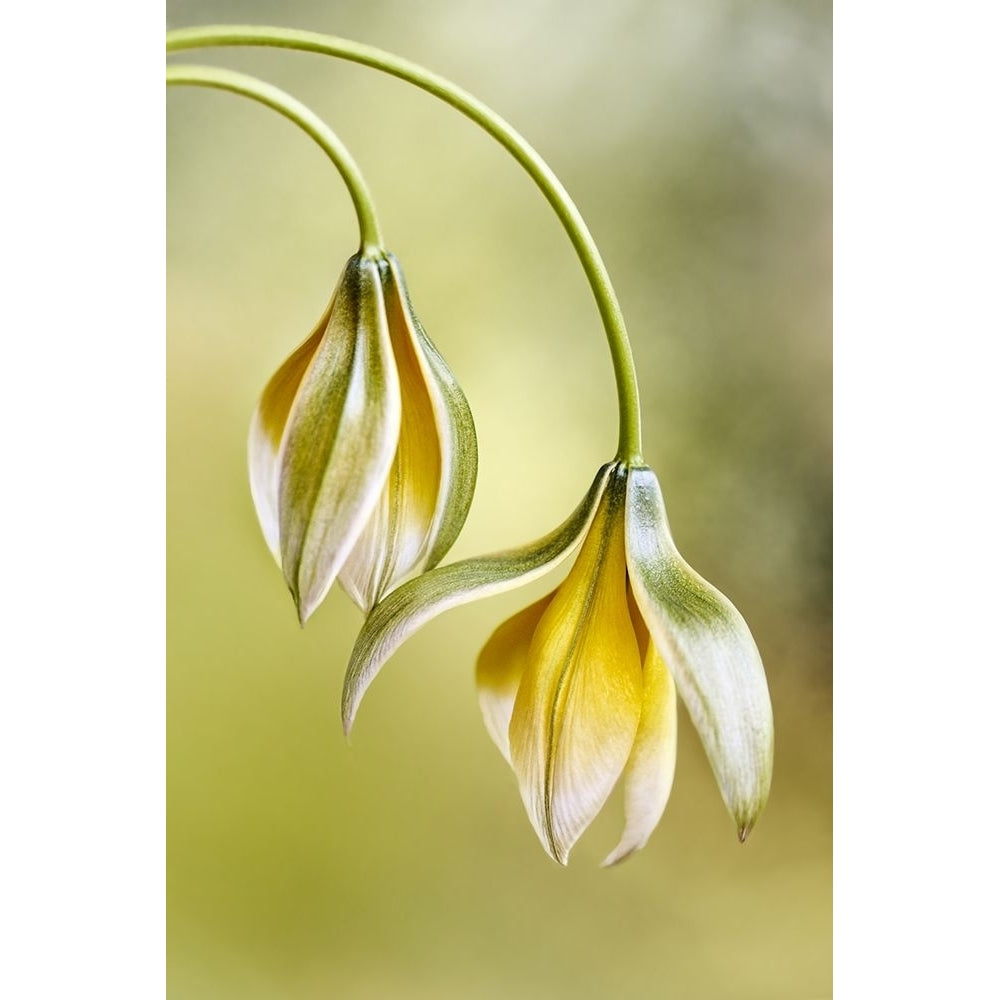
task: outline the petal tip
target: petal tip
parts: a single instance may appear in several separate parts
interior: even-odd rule
[[[296,618],[300,627],[303,629],[313,610],[306,608],[297,587],[286,577],[285,581],[295,609]]]
[[[317,602],[306,601],[301,593],[294,589],[290,588],[300,628],[304,628],[309,619],[315,611],[318,604]]]
[[[755,820],[751,819],[742,822],[738,822],[737,829],[737,836],[740,844],[744,844],[747,840],[755,824]]]
[[[543,848],[548,856],[560,866],[564,868],[568,866],[569,856],[572,844],[568,847],[556,840],[554,833],[550,830],[535,829]]]
[[[341,719],[342,729],[345,739],[350,742],[353,726],[356,718],[357,706],[348,698],[348,694],[345,690],[344,698],[341,709]]]
[[[634,846],[624,850],[618,848],[614,849],[601,863],[601,868],[611,868],[617,866],[633,855],[638,848]]]

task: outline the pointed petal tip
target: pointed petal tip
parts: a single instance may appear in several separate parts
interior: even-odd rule
[[[356,716],[356,707],[348,704],[346,702],[342,704],[341,717],[342,730],[346,741],[350,743],[352,731]]]
[[[295,610],[296,618],[301,629],[304,628],[306,622],[311,612],[307,612],[295,587],[286,580],[286,582]]]
[[[295,607],[297,617],[300,628],[304,628],[308,620],[316,608],[306,604],[302,601],[301,596],[292,591],[292,596]]]
[[[609,868],[617,866],[645,847],[648,841],[648,836],[640,838],[624,836],[601,863],[600,867]]]
[[[611,868],[617,866],[630,857],[638,850],[638,846],[633,846],[625,850],[618,848],[614,849],[601,863],[601,868]]]
[[[561,867],[566,868],[568,864],[570,849],[556,842],[551,832],[547,832],[543,837],[540,831],[536,829],[541,844],[547,855]]]
[[[738,839],[741,844],[745,843],[753,827],[753,822],[745,822],[738,826],[737,833]]]
[[[288,587],[294,603],[300,627],[304,627],[309,619],[313,616],[328,595],[329,587],[325,587],[322,591],[317,591],[315,587],[308,587],[304,588],[300,585],[294,585],[289,582]]]

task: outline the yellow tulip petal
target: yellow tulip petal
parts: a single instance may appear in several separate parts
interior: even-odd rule
[[[323,599],[357,541],[380,497],[396,450],[400,419],[400,388],[393,361],[377,263],[358,254],[349,261],[335,296],[331,321],[302,380],[291,411],[281,451],[279,506],[281,563],[303,623]]]
[[[677,747],[677,702],[674,682],[654,644],[649,641],[643,668],[643,703],[635,742],[623,774],[625,801],[625,828],[619,843],[603,862],[605,866],[617,864],[645,845],[662,816],[669,798],[674,776]]]
[[[640,655],[644,662],[649,650],[650,636],[649,631],[635,600],[632,587],[627,586],[627,600],[630,617],[635,633]]]
[[[747,625],[731,602],[690,568],[680,556],[670,535],[662,494],[656,477],[649,468],[634,468],[629,471],[626,517],[626,547],[630,580],[637,603],[659,652],[669,666],[679,693],[700,736],[724,800],[735,821],[740,839],[744,840],[764,805],[770,788],[773,757],[773,719],[767,683],[760,656]]]
[[[432,568],[444,557],[460,533],[472,502],[478,470],[478,445],[471,409],[456,379],[422,326],[412,306],[401,267],[394,255],[387,253],[386,300],[391,329],[405,330],[413,349],[413,358],[419,365],[433,413],[439,451],[439,476],[436,501],[428,531],[426,557],[423,567]]]
[[[278,501],[279,456],[281,442],[289,414],[303,377],[318,347],[330,319],[333,303],[332,299],[310,335],[281,366],[265,387],[252,418],[248,441],[248,458],[251,492],[258,518],[267,544],[280,564]]]
[[[600,469],[583,501],[562,525],[536,542],[518,549],[460,561],[433,569],[403,584],[384,598],[368,616],[355,643],[345,676],[342,700],[342,719],[345,733],[349,733],[364,695],[384,664],[409,637],[438,615],[454,607],[526,584],[558,564],[578,542],[590,525],[611,469],[610,463]]]
[[[509,728],[516,694],[527,665],[532,638],[543,614],[554,596],[550,594],[519,612],[496,629],[483,648],[477,660],[476,679],[480,705],[487,730],[506,760],[510,763]]]
[[[560,863],[565,865],[571,848],[602,807],[621,774],[634,743],[642,706],[642,673],[637,644],[627,605],[624,542],[624,474],[616,469],[573,569],[556,593],[537,627],[530,649],[528,666],[516,696],[509,732],[511,758],[529,817],[545,849]]]

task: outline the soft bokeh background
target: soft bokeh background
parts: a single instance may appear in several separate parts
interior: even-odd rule
[[[621,0],[583,5],[572,1],[167,2],[168,26],[229,21],[285,24],[341,34],[404,54],[462,83],[510,119],[548,159],[582,209],[614,276],[633,339],[644,402],[646,456],[663,483],[675,536],[689,561],[737,602],[755,633],[769,674],[777,724],[772,800],[747,845],[739,846],[694,731],[683,717],[675,788],[666,816],[646,849],[614,871],[597,866],[620,832],[620,801],[615,797],[561,870],[543,854],[523,812],[514,780],[481,726],[471,674],[478,649],[496,623],[551,587],[555,579],[438,618],[395,656],[367,697],[350,748],[339,731],[340,680],[361,616],[338,589],[303,631],[259,533],[245,480],[245,433],[256,397],[269,375],[312,326],[358,236],[348,199],[328,161],[293,125],[253,103],[222,93],[176,88],[168,93],[168,970],[173,998],[707,998],[811,1000],[831,995],[831,742],[830,9],[826,0]],[[547,531],[574,507],[617,438],[613,382],[598,315],[568,240],[533,184],[492,139],[435,99],[374,71],[312,55],[220,49],[173,57],[248,70],[290,90],[328,120],[352,149],[373,186],[389,246],[402,260],[418,312],[463,385],[475,411],[482,453],[477,498],[453,558],[521,543]]]

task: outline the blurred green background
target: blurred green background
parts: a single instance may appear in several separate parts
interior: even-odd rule
[[[349,747],[339,730],[340,683],[361,617],[338,588],[303,631],[257,527],[247,485],[244,448],[249,416],[267,377],[312,327],[358,237],[349,201],[333,169],[309,140],[277,115],[234,95],[176,87],[168,93],[168,991],[173,998],[707,998],[811,1000],[831,995],[831,603],[830,4],[725,0],[509,2],[167,2],[168,26],[245,21],[327,30],[401,53],[460,82],[509,118],[547,158],[578,203],[606,258],[630,326],[643,394],[646,456],[663,483],[675,536],[687,559],[734,600],[754,630],[770,678],[777,724],[772,800],[746,846],[739,845],[696,736],[684,715],[673,800],[647,848],[614,871],[597,867],[621,830],[620,799],[614,797],[561,869],[545,856],[523,812],[514,779],[482,728],[472,679],[475,655],[497,623],[553,586],[555,579],[442,616],[396,654],[368,695]],[[175,60],[222,64],[263,76],[309,103],[349,144],[373,187],[389,246],[402,261],[418,313],[462,383],[476,415],[482,457],[477,498],[452,558],[522,543],[548,530],[573,508],[616,443],[615,389],[598,313],[566,236],[534,185],[490,137],[436,99],[374,71],[317,56],[257,50],[201,51]]]

